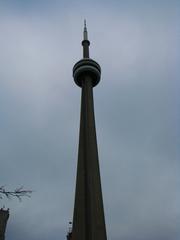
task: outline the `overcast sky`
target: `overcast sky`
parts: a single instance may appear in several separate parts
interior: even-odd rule
[[[16,201],[1,200],[1,206],[10,207],[10,218],[8,222],[6,240],[54,240],[65,239],[69,221],[72,220],[73,211],[79,130],[80,102],[80,89],[75,84],[72,77],[72,67],[82,56],[81,42],[82,38],[83,21],[86,17],[91,46],[90,54],[102,67],[102,80],[94,90],[96,122],[103,193],[108,240],[180,240],[180,190],[179,158],[180,130],[179,126],[180,114],[178,108],[180,104],[179,92],[180,88],[180,0],[154,0],[85,1],[35,0],[0,0],[0,185],[5,185],[9,190],[21,185],[34,191],[31,198],[25,198],[22,202]]]

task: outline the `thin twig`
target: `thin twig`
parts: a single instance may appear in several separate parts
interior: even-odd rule
[[[4,186],[1,186],[0,189],[0,199],[2,199],[4,194],[4,196],[5,196],[9,199],[13,198],[11,197],[15,197],[17,198],[21,201],[22,199],[21,198],[25,196],[27,197],[31,197],[31,195],[32,191],[30,190],[24,190],[23,187],[16,188],[14,191],[7,191]]]

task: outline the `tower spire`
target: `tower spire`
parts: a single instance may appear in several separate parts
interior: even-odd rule
[[[88,33],[86,23],[86,19],[84,19],[84,24],[83,39],[82,43],[83,47],[83,58],[89,58],[89,47],[90,43],[88,39]]]
[[[86,24],[86,19],[84,19],[84,30],[83,35],[84,39],[82,40],[88,40],[88,34]]]

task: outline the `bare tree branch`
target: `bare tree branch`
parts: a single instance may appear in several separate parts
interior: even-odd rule
[[[18,198],[21,202],[22,198],[22,197],[26,196],[27,197],[31,197],[31,195],[32,191],[30,190],[24,190],[22,186],[18,188],[17,188],[13,191],[7,191],[4,186],[0,186],[0,199],[4,198],[3,197],[3,195],[7,197],[9,199],[13,198],[11,197],[15,197]]]

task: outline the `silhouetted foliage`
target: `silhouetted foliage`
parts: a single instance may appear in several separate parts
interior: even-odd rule
[[[9,199],[13,198],[11,197],[15,197],[17,198],[21,201],[22,199],[21,198],[25,196],[28,197],[30,197],[30,195],[32,192],[31,190],[27,190],[23,189],[23,187],[16,188],[14,191],[7,191],[4,186],[1,186],[0,189],[0,199],[4,198],[2,197],[4,196],[8,198]]]

